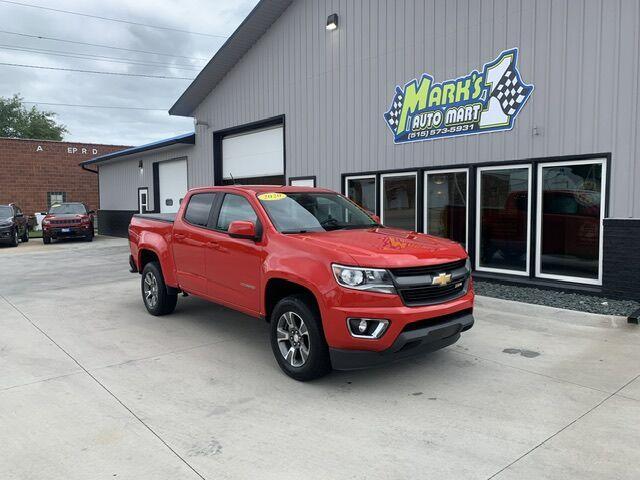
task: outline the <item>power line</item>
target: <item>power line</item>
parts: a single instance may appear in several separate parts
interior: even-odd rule
[[[157,75],[111,72],[76,69],[57,67],[52,67],[36,65],[32,65],[0,62],[0,65],[18,67],[40,69],[73,72],[94,74],[109,75],[133,77],[139,77],[161,79],[190,80],[194,80],[194,78],[188,77],[174,77]]]
[[[0,3],[45,10],[60,13],[91,18],[108,21],[122,23],[137,26],[164,30],[177,32],[195,35],[226,39],[229,36],[190,31],[176,28],[148,24],[126,20],[90,14],[42,6],[7,0],[0,0]]]
[[[113,46],[102,44],[98,44],[76,41],[52,37],[15,32],[0,30],[0,32],[5,34],[37,39],[48,40],[66,43],[105,48],[130,52],[140,53],[163,56],[173,57],[201,61],[207,61],[209,59],[184,56],[159,52],[140,50]]]
[[[83,108],[110,109],[134,110],[149,111],[162,111],[167,112],[167,108],[152,108],[138,107],[116,106],[96,105],[80,104],[60,103],[44,102],[22,101],[23,104],[41,105],[48,106],[76,107]]]
[[[87,60],[100,61],[111,63],[125,64],[156,67],[166,67],[183,70],[200,71],[200,67],[191,66],[176,64],[172,64],[152,62],[137,62],[120,58],[97,55],[72,52],[62,52],[54,50],[32,48],[20,47],[9,45],[4,45],[0,44],[0,49],[33,53],[81,59]]]

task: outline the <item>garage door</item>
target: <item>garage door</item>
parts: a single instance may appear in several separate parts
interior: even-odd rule
[[[222,139],[223,177],[224,183],[230,183],[233,179],[239,183],[273,183],[282,184],[284,180],[284,149],[283,126],[277,126],[241,134],[227,136]]]
[[[159,163],[158,169],[159,175],[159,183],[160,213],[170,213],[177,212],[181,202],[187,191],[187,159],[182,159],[163,162]]]

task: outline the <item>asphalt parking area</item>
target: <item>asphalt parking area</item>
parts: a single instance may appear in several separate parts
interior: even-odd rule
[[[43,247],[40,241],[0,251],[0,479],[66,479],[112,478],[151,479],[242,479],[246,478],[365,479],[442,478],[461,479],[640,479],[640,329],[620,317],[603,316],[479,297],[475,325],[457,345],[418,359],[368,371],[334,373],[319,381],[304,384],[293,381],[280,372],[270,351],[267,324],[192,297],[180,298],[175,314],[157,319],[147,314],[140,299],[138,276],[128,273],[126,240],[97,237],[95,243],[69,242]]]

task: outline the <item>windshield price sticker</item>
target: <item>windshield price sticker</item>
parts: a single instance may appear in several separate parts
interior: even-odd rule
[[[265,193],[258,195],[258,199],[262,201],[272,201],[281,200],[287,198],[286,194],[280,193],[270,192],[272,193]]]

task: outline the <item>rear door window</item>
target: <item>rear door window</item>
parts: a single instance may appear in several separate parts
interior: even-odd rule
[[[185,221],[195,226],[206,227],[208,223],[209,218],[215,198],[215,193],[194,194],[189,201],[184,217]]]

